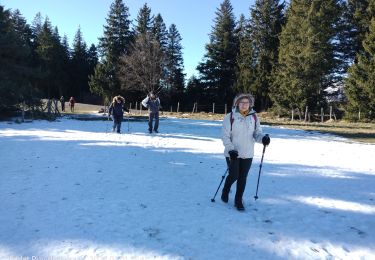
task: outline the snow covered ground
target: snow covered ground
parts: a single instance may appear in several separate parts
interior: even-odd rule
[[[131,122],[129,132],[127,122],[123,124],[121,135],[106,132],[110,127],[107,121],[83,121],[63,119],[56,122],[37,121],[20,124],[0,121],[0,259],[27,257],[35,259],[64,257],[81,259],[93,257],[110,259],[375,259],[375,146],[355,143],[331,135],[264,126],[263,131],[271,135],[271,143],[265,154],[258,201],[254,200],[262,146],[258,143],[255,148],[256,153],[244,196],[246,212],[238,212],[233,205],[233,190],[228,204],[221,203],[219,192],[215,203],[210,202],[226,169],[220,137],[221,122],[175,119],[162,119],[159,134],[146,134],[147,122]]]

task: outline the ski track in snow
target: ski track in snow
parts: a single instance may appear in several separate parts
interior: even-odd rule
[[[257,202],[254,198],[262,146],[256,143],[253,165],[250,172],[244,197],[246,210],[243,214],[235,210],[233,203],[235,185],[233,186],[228,204],[221,203],[219,190],[215,203],[210,202],[226,169],[220,137],[221,122],[177,119],[161,119],[159,134],[147,134],[147,122],[130,122],[129,133],[127,122],[123,123],[121,135],[105,132],[111,128],[110,122],[61,119],[55,122],[37,121],[21,124],[0,121],[0,197],[2,201],[0,211],[0,259],[20,257],[65,257],[82,259],[91,257],[124,259],[375,259],[375,182],[374,145],[354,143],[332,135],[263,126],[263,131],[271,135],[271,145],[266,149]]]

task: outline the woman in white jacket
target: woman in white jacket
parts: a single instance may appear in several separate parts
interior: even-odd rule
[[[235,197],[235,207],[242,212],[245,209],[243,205],[242,198],[245,189],[247,176],[251,166],[254,153],[254,146],[255,142],[262,143],[265,145],[269,145],[270,141],[268,134],[264,135],[261,128],[259,120],[258,120],[255,112],[252,108],[254,104],[254,99],[251,94],[238,94],[235,98],[233,102],[232,112],[226,115],[223,121],[222,132],[222,140],[225,147],[224,153],[227,163],[229,169],[229,173],[225,182],[221,198],[223,202],[227,203],[230,190],[232,184],[237,180],[237,185]]]

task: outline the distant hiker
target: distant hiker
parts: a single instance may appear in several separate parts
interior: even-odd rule
[[[112,116],[113,122],[113,126],[112,131],[114,132],[121,133],[121,123],[123,119],[123,115],[124,111],[128,111],[125,106],[125,99],[121,96],[119,95],[114,97],[112,102],[109,108],[109,116],[113,115]]]
[[[73,96],[71,98],[70,96],[69,103],[69,104],[71,112],[74,112],[75,100]]]
[[[142,105],[147,108],[148,108],[149,114],[149,121],[148,123],[149,127],[148,129],[150,134],[153,131],[157,133],[158,133],[159,120],[159,116],[160,100],[155,93],[151,92],[150,92],[148,96],[142,101]],[[153,120],[155,117],[155,123],[153,127]]]
[[[65,110],[65,101],[64,96],[61,96],[60,100],[61,104],[61,109],[63,113]]]
[[[250,94],[239,94],[234,98],[232,112],[227,114],[223,120],[222,133],[222,140],[225,147],[224,153],[229,171],[222,192],[221,198],[223,202],[227,203],[231,185],[237,180],[237,184],[235,198],[235,206],[239,211],[243,211],[244,209],[242,198],[246,185],[247,176],[251,166],[254,154],[254,148],[255,142],[262,143],[265,145],[270,145],[270,138],[268,134],[263,135],[259,120],[257,117],[255,112],[252,108],[254,104],[254,97]]]

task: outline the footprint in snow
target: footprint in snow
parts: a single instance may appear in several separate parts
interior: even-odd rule
[[[156,228],[152,228],[150,227],[148,228],[143,228],[143,230],[147,233],[149,237],[155,238],[156,237],[160,234],[160,230]]]
[[[367,235],[365,232],[354,227],[350,227],[350,229],[356,231],[358,235],[360,235],[362,237]]]

